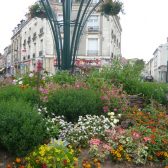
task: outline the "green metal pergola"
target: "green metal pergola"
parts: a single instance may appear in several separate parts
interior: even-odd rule
[[[91,0],[60,0],[62,1],[54,0],[40,0],[44,8],[51,27],[54,39],[55,46],[57,58],[57,65],[59,70],[73,70],[77,53],[77,50],[79,46],[81,36],[88,19],[95,10],[99,5],[99,4],[103,2],[102,0],[97,0],[99,1],[95,3],[95,1]],[[55,10],[53,5],[53,1],[55,1],[54,3],[61,7],[62,9],[63,19],[62,21],[58,20],[58,11]],[[74,5],[78,8],[75,18],[72,19],[72,9]]]

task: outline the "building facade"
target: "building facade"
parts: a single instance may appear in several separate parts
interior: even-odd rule
[[[5,67],[6,75],[9,76],[13,75],[13,71],[12,60],[11,49],[11,45],[7,46],[4,50],[5,63]]]
[[[117,57],[121,57],[121,34],[122,30],[119,16],[110,16],[106,17],[102,15],[98,12],[94,12],[90,17],[88,20],[84,30],[81,38],[80,43],[77,54],[77,59],[76,63],[79,64],[91,64],[95,65],[98,64],[99,66],[108,65],[111,63],[112,59],[116,58]],[[54,7],[55,11],[56,9],[58,21],[60,21],[63,19],[62,8],[61,0],[57,0],[57,3],[55,3],[55,0],[50,0],[50,1]],[[76,4],[72,9],[72,17],[74,17],[74,19],[79,8],[79,4]],[[94,0],[93,3],[96,3],[100,0]]]
[[[55,56],[54,52],[54,48],[52,36],[50,28],[48,22],[45,18],[41,19],[42,18],[32,18],[26,23],[22,29],[21,34],[22,39],[21,42],[22,43],[21,50],[21,56],[22,54],[21,61],[21,72],[22,74],[30,71],[36,71],[36,65],[38,60],[42,61],[43,65],[43,70],[46,71],[53,73],[54,73],[54,58]]]
[[[167,80],[167,74],[168,74],[167,70],[168,52],[168,40],[167,38],[167,43],[161,45],[155,50],[153,54],[153,58],[146,64],[146,67],[148,74],[152,75],[155,81],[162,82],[166,82]]]
[[[27,72],[36,70],[36,64],[39,59],[43,62],[43,70],[53,73],[55,72],[56,56],[54,49],[54,46],[51,29],[48,20],[44,18],[31,18],[28,16],[26,21],[21,21],[21,23],[14,29],[14,33],[11,39],[12,41],[11,49],[12,59],[12,63],[14,67],[14,73],[16,74],[18,70],[22,74]],[[80,44],[78,48],[76,64],[78,66],[98,66],[109,65],[114,58],[121,57],[121,35],[122,29],[120,24],[120,20],[118,16],[111,16],[107,17],[103,16],[99,13],[94,12],[88,20],[81,39]],[[53,6],[57,13],[57,18],[60,22],[63,18],[61,3],[61,1],[50,0]],[[79,5],[75,5],[72,10],[72,14],[74,17],[78,9]],[[93,1],[97,4],[97,0]]]

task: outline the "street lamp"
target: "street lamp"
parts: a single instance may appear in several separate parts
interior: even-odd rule
[[[95,10],[103,0],[98,0],[98,2],[93,2],[93,0],[75,0],[77,1],[71,0],[61,0],[62,11],[63,15],[63,21],[58,21],[57,16],[57,11],[54,10],[50,0],[40,0],[44,8],[51,27],[53,33],[56,51],[57,57],[58,69],[65,70],[73,69],[76,57],[77,51],[82,33],[87,21],[90,16]],[[75,19],[72,20],[72,8],[74,3],[78,3],[78,10]],[[61,36],[61,29],[63,26],[63,33]]]

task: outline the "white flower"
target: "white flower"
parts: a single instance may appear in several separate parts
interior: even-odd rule
[[[29,75],[30,78],[34,76],[33,72],[32,74],[31,72]]]
[[[120,121],[117,119],[115,119],[113,120],[114,124],[118,123]]]
[[[23,84],[23,82],[21,81],[19,81],[19,85]]]
[[[123,114],[118,114],[118,117],[121,117],[122,115]]]
[[[114,112],[109,112],[108,115],[110,116],[114,116]]]

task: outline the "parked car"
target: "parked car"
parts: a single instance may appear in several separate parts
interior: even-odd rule
[[[151,82],[153,82],[153,76],[151,75],[147,75],[146,77],[145,75],[144,81]]]

